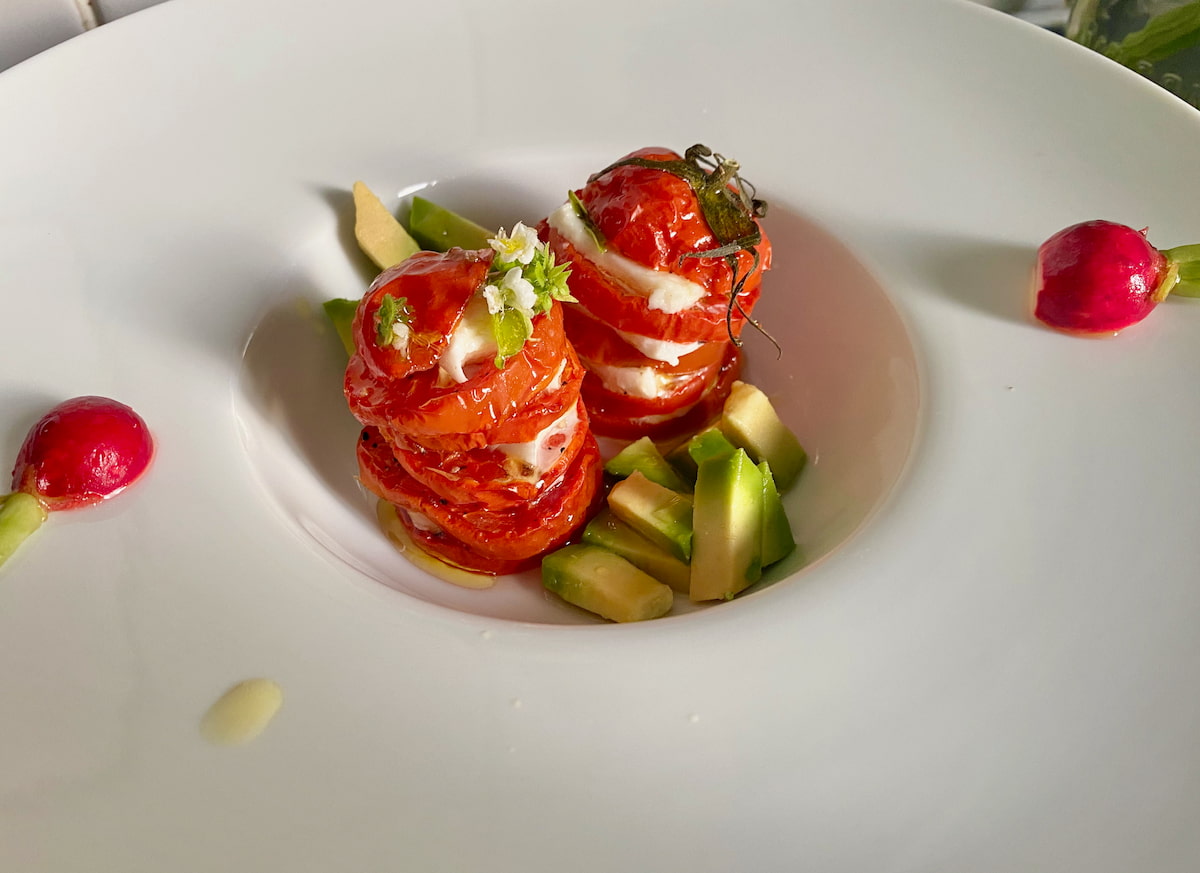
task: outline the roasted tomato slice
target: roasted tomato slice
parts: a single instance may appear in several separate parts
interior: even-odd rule
[[[689,407],[697,402],[719,382],[721,374],[736,364],[740,356],[736,347],[727,342],[723,359],[714,364],[691,373],[663,375],[654,372],[654,382],[663,382],[661,390],[651,397],[641,396],[605,382],[604,376],[609,375],[604,369],[593,367],[585,378],[581,395],[589,410],[616,411],[628,417],[639,418],[670,413]]]
[[[353,355],[347,368],[344,387],[351,411],[363,423],[381,426],[397,434],[419,438],[473,433],[493,429],[506,418],[517,415],[553,382],[569,352],[562,326],[561,307],[556,306],[534,319],[534,332],[521,352],[508,359],[500,369],[490,361],[481,363],[464,383],[439,384],[439,370],[435,368],[414,373],[403,379],[385,379],[372,371],[361,354]]]
[[[356,311],[352,326],[355,345],[367,369],[377,377],[399,378],[434,367],[441,356],[471,297],[484,283],[494,254],[491,250],[469,251],[455,248],[445,253],[420,252],[381,273],[366,292]],[[405,348],[401,350],[380,342],[380,309],[388,295],[397,302],[403,299],[406,303],[409,334]]]
[[[699,430],[718,415],[740,371],[740,352],[730,344],[730,354],[717,373],[711,387],[690,407],[684,406],[673,410],[646,413],[644,405],[634,404],[635,399],[609,392],[592,382],[590,376],[585,380],[582,396],[587,407],[593,432],[600,436],[626,440],[648,436],[656,441],[669,439]]]
[[[377,429],[367,427],[362,431],[358,447],[360,479],[369,491],[410,513],[419,513],[452,538],[482,558],[516,562],[532,560],[566,542],[587,520],[601,498],[602,465],[596,440],[588,433],[579,452],[555,483],[549,483],[538,497],[508,511],[497,511],[480,502],[458,504],[439,496],[411,476],[395,458],[389,446]],[[454,561],[469,568],[497,572],[486,567],[471,566]]]
[[[613,366],[640,366],[651,367],[665,373],[679,373],[692,372],[721,361],[725,354],[728,338],[706,342],[699,348],[681,356],[675,364],[647,357],[609,326],[588,315],[586,311],[577,305],[565,304],[563,308],[564,314],[564,324],[568,337],[578,354],[590,362],[597,362]]]
[[[539,466],[533,467],[496,445],[464,451],[436,452],[418,446],[392,444],[393,455],[408,473],[436,494],[458,504],[482,503],[495,510],[508,510],[535,499],[548,485],[557,481],[583,448],[589,433],[588,419],[583,403],[578,401],[560,427],[551,429],[543,438],[538,454]]]
[[[708,293],[692,306],[674,314],[651,308],[647,297],[627,289],[623,284],[598,268],[555,230],[547,226],[546,233],[548,242],[560,262],[569,262],[571,270],[570,287],[573,295],[592,317],[617,329],[674,342],[704,342],[728,340],[730,328],[735,336],[741,333],[746,318],[735,307],[727,329],[727,317],[731,290],[730,271],[723,261],[724,281],[715,287],[708,287]],[[743,311],[750,313],[760,295],[762,267],[747,278],[739,299]],[[750,258],[743,252],[740,257]]]
[[[703,215],[697,196],[686,180],[668,171],[631,165],[617,167],[590,180],[577,194],[593,223],[603,235],[608,249],[649,268],[671,272],[693,281],[712,292],[723,290],[726,298],[730,287],[730,270],[723,258],[693,258],[684,255],[720,248],[721,244],[713,234]],[[641,149],[626,156],[665,161],[680,159],[680,155],[671,150],[651,147]],[[771,246],[764,233],[759,246],[760,270],[769,269]],[[752,257],[743,252],[742,270],[748,270],[752,264]]]

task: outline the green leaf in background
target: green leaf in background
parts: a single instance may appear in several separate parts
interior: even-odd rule
[[[1121,42],[1105,46],[1101,49],[1107,57],[1127,67],[1133,67],[1142,62],[1158,62],[1200,43],[1200,2],[1194,2],[1162,13],[1154,17],[1144,28],[1128,35]]]

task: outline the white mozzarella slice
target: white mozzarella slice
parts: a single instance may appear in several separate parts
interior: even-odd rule
[[[600,250],[585,225],[568,202],[548,216],[548,223],[582,255],[606,273],[622,282],[629,290],[647,299],[649,308],[672,314],[678,313],[694,305],[705,296],[705,289],[696,283],[669,272],[650,269],[614,252]]]
[[[486,302],[481,295],[476,295],[469,302],[460,321],[451,335],[449,342],[438,363],[440,384],[464,383],[469,377],[464,368],[480,361],[494,359],[498,350],[491,319]]]
[[[562,453],[562,448],[569,442],[580,422],[576,404],[572,404],[569,409],[530,440],[525,442],[505,444],[498,444],[494,447],[503,452],[514,462],[511,466],[514,477],[534,481],[541,478],[544,473],[552,467]],[[565,439],[555,439],[561,436]]]
[[[405,510],[413,527],[419,530],[437,533],[441,531],[441,527],[424,514],[410,510]]]
[[[667,363],[673,366],[678,365],[680,358],[697,350],[703,346],[703,342],[687,343],[670,342],[623,331],[613,328],[615,332],[626,342],[647,358]]]
[[[604,388],[615,393],[645,399],[654,399],[670,395],[682,384],[695,378],[694,373],[676,374],[664,374],[651,367],[623,366],[612,366],[588,361],[588,365],[591,372],[599,378]]]

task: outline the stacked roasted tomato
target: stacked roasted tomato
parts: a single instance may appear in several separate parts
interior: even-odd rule
[[[684,158],[672,151],[651,148],[636,151],[595,175],[539,227],[558,259],[571,267],[570,288],[576,302],[566,304],[566,332],[587,370],[582,393],[597,434],[620,438],[669,437],[695,430],[719,410],[739,372],[738,339],[760,294],[762,273],[770,267],[771,247],[756,220],[766,208],[747,194],[734,164],[695,146]]]
[[[750,318],[772,250],[757,221],[766,210],[737,174],[737,165],[696,145],[683,156],[658,148],[635,151],[593,177],[533,231],[520,225],[522,237],[479,238],[480,250],[453,248],[444,253],[419,252],[380,274],[354,312],[352,354],[344,382],[350,409],[364,425],[358,447],[360,478],[367,489],[395,506],[400,520],[420,547],[456,566],[497,575],[528,568],[580,529],[602,498],[602,465],[594,433],[618,438],[665,437],[695,431],[720,409],[740,368],[739,335]],[[415,245],[389,215],[384,217],[409,244]],[[511,343],[514,324],[524,339]]]
[[[584,372],[564,333],[560,305],[532,317],[532,331],[520,351],[498,364],[485,293],[494,252],[453,249],[443,254],[422,252],[381,273],[359,305],[352,324],[356,350],[348,365],[344,388],[352,412],[364,425],[358,446],[359,473],[365,488],[396,506],[401,520],[420,547],[456,566],[501,575],[529,567],[544,553],[562,544],[584,523],[599,497],[602,474],[599,452],[579,393]],[[399,337],[388,333],[398,310],[404,314]]]

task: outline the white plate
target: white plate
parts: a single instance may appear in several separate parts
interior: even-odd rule
[[[957,1],[537,4],[178,0],[110,25],[0,75],[0,282],[5,328],[0,350],[0,455],[13,456],[25,430],[52,401],[82,393],[110,394],[135,406],[155,429],[160,451],[149,477],[109,506],[54,518],[0,573],[0,869],[24,871],[393,870],[480,871],[1189,871],[1200,854],[1200,711],[1198,391],[1200,304],[1173,300],[1115,341],[1083,341],[1040,328],[1027,316],[1025,289],[1036,243],[1064,225],[1095,216],[1146,226],[1161,247],[1200,240],[1199,115],[1142,80],[1033,27]],[[737,158],[769,201],[776,259],[761,312],[786,347],[778,362],[763,343],[752,347],[751,377],[772,392],[816,458],[790,503],[810,565],[736,602],[635,627],[599,625],[512,579],[477,597],[416,574],[384,548],[352,479],[354,425],[339,405],[336,347],[312,307],[327,297],[358,294],[366,277],[346,232],[346,187],[358,177],[394,200],[415,185],[495,223],[537,217],[591,170],[644,143],[685,147],[699,141]],[[210,746],[198,732],[205,708],[234,682],[261,675],[282,686],[285,706],[257,743],[239,749]]]

